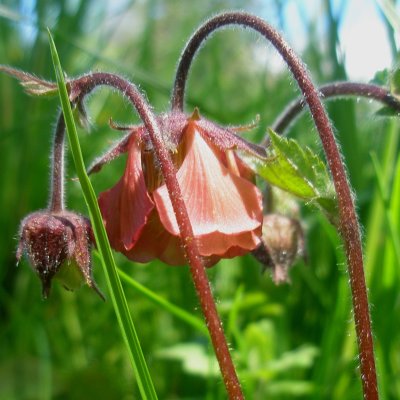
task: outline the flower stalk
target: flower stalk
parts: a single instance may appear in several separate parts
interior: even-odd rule
[[[60,112],[53,140],[52,163],[50,187],[50,196],[48,208],[30,214],[21,221],[19,236],[19,241],[16,256],[18,263],[24,254],[42,282],[42,292],[44,299],[49,296],[53,278],[58,279],[67,290],[76,290],[85,282],[104,300],[104,296],[94,281],[92,274],[92,265],[90,253],[93,245],[93,235],[89,219],[65,209],[64,200],[64,159],[65,125],[64,116]]]
[[[191,272],[195,287],[206,322],[228,394],[230,399],[243,399],[241,388],[229,350],[221,323],[211,291],[204,265],[200,256],[196,241],[194,237],[192,227],[176,176],[176,171],[170,155],[166,148],[156,119],[150,107],[136,87],[128,81],[116,75],[108,73],[93,73],[74,80],[68,83],[71,102],[81,102],[86,95],[99,85],[106,85],[115,88],[126,96],[137,111],[148,132],[166,184],[180,232],[180,238]]]
[[[57,124],[54,136],[53,143],[52,163],[51,180],[51,193],[48,207],[50,212],[58,212],[64,210],[64,156],[65,134],[65,122],[62,112],[58,118]]]
[[[383,104],[400,113],[400,101],[393,96],[390,91],[377,85],[353,82],[334,82],[322,86],[318,88],[320,95],[323,99],[330,99],[339,97],[361,97],[375,100]],[[304,109],[305,104],[303,98],[300,98],[293,101],[276,119],[272,125],[272,129],[279,134],[283,134],[290,124]],[[264,146],[268,140],[264,140]]]
[[[298,84],[310,111],[322,143],[333,180],[337,196],[340,216],[339,229],[344,242],[351,287],[353,308],[360,360],[360,370],[364,399],[369,400],[378,400],[378,392],[369,307],[363,263],[363,257],[359,227],[349,182],[333,132],[319,94],[300,59],[274,28],[258,17],[243,12],[228,12],[216,16],[205,22],[193,35],[188,42],[181,56],[178,66],[172,96],[171,105],[173,110],[182,110],[186,83],[189,69],[196,53],[200,48],[202,43],[215,31],[230,25],[237,25],[250,28],[258,32],[270,42],[280,54],[288,66]]]

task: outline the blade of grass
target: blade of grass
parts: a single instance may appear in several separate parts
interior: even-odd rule
[[[66,87],[62,70],[54,41],[49,30],[48,31],[51,53],[58,86],[59,94],[67,129],[70,148],[72,153],[76,171],[89,212],[103,268],[106,278],[111,298],[124,341],[125,341],[138,384],[141,395],[143,399],[157,399],[157,397],[152,380],[150,376],[140,344],[129,310],[118,273],[105,229],[102,220],[95,193],[87,174],[82,155]]]
[[[121,279],[124,281],[154,303],[178,318],[183,321],[190,325],[204,334],[208,336],[208,331],[205,325],[201,319],[194,316],[188,312],[177,306],[171,303],[144,286],[132,278],[127,274],[120,269],[118,269],[118,273]]]
[[[390,285],[393,284],[393,278],[396,274],[396,263],[400,266],[400,241],[396,229],[396,222],[394,212],[396,211],[394,207],[391,209],[390,201],[387,189],[384,185],[384,181],[381,167],[376,154],[372,152],[371,156],[377,180],[379,191],[385,211],[385,217],[388,229],[389,236],[391,240],[395,258],[396,262],[392,262],[387,264],[383,277],[383,282]],[[399,196],[394,193],[392,203],[398,205],[398,201]],[[394,188],[399,185],[398,184],[399,179],[397,179]]]
[[[34,337],[38,353],[40,355],[39,374],[40,379],[41,383],[38,388],[39,389],[37,394],[39,399],[46,400],[51,400],[52,396],[52,387],[53,381],[52,377],[53,373],[52,369],[51,354],[49,346],[49,341],[45,330],[43,326],[38,324]]]
[[[383,176],[379,161],[375,157],[374,162],[377,179],[387,181],[385,185],[380,191],[382,194],[382,204],[384,208],[385,216],[384,222],[386,230],[381,236],[382,244],[381,258],[378,267],[380,271],[379,278],[379,286],[377,285],[375,289],[377,299],[381,298],[384,294],[385,302],[375,312],[375,320],[377,321],[376,332],[377,342],[380,343],[380,375],[385,377],[381,385],[388,394],[388,398],[398,398],[399,388],[397,384],[397,377],[399,374],[399,365],[394,362],[392,355],[397,353],[397,347],[395,338],[398,331],[399,321],[397,309],[399,301],[398,289],[400,276],[399,272],[400,262],[400,234],[398,222],[399,221],[400,191],[400,158],[397,153],[397,163],[395,159],[389,177]]]
[[[400,32],[400,19],[395,6],[393,3],[388,0],[376,0],[376,2],[378,6],[386,17],[391,25],[395,31]]]
[[[397,252],[400,253],[400,249],[399,226],[398,224],[400,219],[400,164],[400,156],[398,156],[394,175],[395,177],[393,184],[392,190],[392,194],[390,200],[390,211],[392,215],[392,219],[394,222],[394,226],[396,231],[394,236],[396,239]],[[397,259],[398,263],[400,268],[400,258]]]
[[[381,245],[382,241],[381,234],[384,224],[385,226],[384,208],[378,188],[376,188],[371,201],[369,215],[366,225],[365,240],[366,238],[365,252],[367,279],[370,285],[371,294],[378,293],[381,286],[381,255],[383,250]],[[395,121],[389,120],[385,131],[383,147],[383,151],[379,156],[380,161],[382,168],[382,175],[385,180],[384,184],[385,188],[389,183],[395,166],[397,154],[397,150],[400,140],[400,136],[398,131],[398,127]]]

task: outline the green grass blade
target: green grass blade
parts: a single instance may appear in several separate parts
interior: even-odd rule
[[[208,330],[205,325],[203,321],[199,318],[194,316],[188,312],[181,308],[171,303],[144,286],[135,280],[123,271],[118,268],[119,277],[129,285],[134,288],[155,304],[159,306],[170,313],[193,327],[204,334],[208,336]]]
[[[385,210],[385,215],[388,227],[390,240],[391,239],[396,259],[398,265],[400,265],[400,240],[397,233],[396,224],[397,219],[395,219],[397,211],[396,208],[398,205],[400,196],[396,192],[396,190],[393,190],[393,195],[391,201],[388,194],[387,190],[384,186],[384,181],[382,171],[377,157],[375,153],[371,153],[371,156],[376,175],[379,190]],[[398,190],[399,184],[400,186],[398,175],[395,174],[396,178],[395,177],[394,188]],[[396,169],[398,173],[400,169],[400,162],[398,161]],[[393,204],[394,206],[390,206]]]
[[[399,228],[400,212],[399,210],[400,206],[400,156],[397,157],[396,167],[394,176],[395,176],[392,189],[392,194],[390,198],[390,211],[392,214],[392,219],[397,227],[397,232]],[[399,239],[397,234],[397,246],[399,246]],[[399,262],[400,267],[400,259]]]
[[[385,219],[385,208],[383,204],[380,189],[376,188],[372,197],[368,220],[366,223],[366,228],[365,237],[366,241],[365,245],[366,273],[368,282],[371,287],[371,293],[377,293],[381,285],[381,256],[382,230],[386,224]],[[394,120],[389,121],[385,132],[383,146],[384,151],[379,157],[382,168],[382,177],[384,178],[383,187],[387,187],[390,183],[391,178],[395,167],[398,146],[400,142],[400,136],[398,131],[398,127]]]
[[[387,0],[376,0],[377,4],[381,10],[388,20],[390,24],[395,31],[400,32],[400,18],[396,10],[395,6],[391,1]]]
[[[122,287],[102,220],[95,193],[86,172],[70,104],[62,70],[56,48],[52,37],[50,31],[48,31],[52,58],[56,75],[60,99],[67,129],[68,136],[70,147],[72,153],[76,171],[89,212],[98,248],[112,301],[121,331],[123,337],[127,346],[129,355],[133,366],[141,395],[143,399],[158,399],[155,391],[141,348]]]

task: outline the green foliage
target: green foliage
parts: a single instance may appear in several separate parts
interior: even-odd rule
[[[381,9],[383,13],[386,17],[393,30],[400,32],[400,18],[396,9],[395,2],[394,2],[390,0],[376,0],[376,1],[378,5]]]
[[[19,221],[28,213],[44,207],[47,201],[51,134],[59,105],[57,98],[40,99],[28,96],[13,79],[0,73],[0,181],[2,186],[0,197],[0,342],[0,397],[8,400],[53,399],[139,399],[140,395],[110,300],[104,303],[87,287],[74,293],[66,292],[56,281],[49,300],[41,301],[40,283],[26,262],[15,268],[15,247]],[[351,311],[351,302],[341,243],[335,230],[318,211],[301,206],[301,214],[307,241],[307,265],[300,261],[291,271],[291,285],[275,286],[251,256],[222,261],[208,272],[247,398],[279,400],[334,400],[362,398],[356,358],[357,350]],[[123,74],[141,86],[157,112],[166,111],[176,63],[184,42],[198,24],[221,9],[234,8],[260,13],[289,35],[284,9],[293,2],[264,2],[238,0],[193,2],[185,8],[179,0],[138,2],[48,1],[25,2],[21,0],[2,0],[0,8],[0,61],[48,80],[54,76],[45,27],[50,25],[65,70],[71,77],[92,70],[112,71]],[[374,118],[375,104],[340,100],[328,105],[330,117],[337,129],[350,178],[356,185],[357,206],[363,231],[366,267],[377,356],[381,399],[396,400],[400,398],[400,277],[392,237],[385,217],[389,208],[397,237],[400,233],[399,178],[400,129],[397,119]],[[298,96],[286,73],[270,65],[273,51],[253,34],[236,30],[217,33],[202,48],[189,77],[187,110],[198,106],[204,115],[222,124],[241,125],[253,120],[260,113],[260,128],[255,134],[245,133],[250,140],[257,142],[291,99]],[[220,378],[205,366],[199,374],[189,373],[178,354],[163,357],[162,351],[196,345],[207,360],[213,359],[212,350],[203,333],[120,277],[158,396],[163,399],[215,400],[227,398]],[[134,264],[115,253],[118,268],[146,288],[199,320],[202,318],[187,268],[170,268],[156,261],[148,265]],[[129,124],[137,122],[137,118],[117,94],[102,89],[91,96],[87,105],[92,134],[77,130],[87,165],[121,135],[108,127],[108,119]],[[305,47],[302,56],[316,82],[327,82],[334,77],[343,78],[333,57],[341,47],[338,41],[329,53],[321,43],[329,43],[328,32],[338,33],[325,14],[318,13],[318,19],[304,17]],[[125,159],[121,157],[91,179],[97,194],[116,183],[123,171]],[[291,128],[289,135],[317,153],[316,138],[309,116],[305,113]],[[85,213],[86,207],[69,156],[66,180],[69,208]],[[383,201],[370,155],[371,149],[377,154],[387,201]],[[95,257],[94,274],[101,289],[107,286],[99,261]]]
[[[400,95],[400,69],[397,69],[392,72],[391,77],[390,84],[391,82],[390,88],[391,94],[396,97],[398,98]]]
[[[381,107],[377,112],[376,110],[375,115],[379,117],[383,117],[387,118],[394,117],[396,118],[399,117],[399,112],[393,109],[394,108],[385,107]]]
[[[121,270],[118,270],[118,272],[122,280],[123,280],[129,285],[134,288],[138,291],[145,297],[164,310],[173,315],[182,321],[190,325],[208,337],[208,331],[203,321],[199,318],[189,313],[183,309],[169,302],[160,296],[150,290],[136,281],[131,277]]]
[[[389,85],[390,91],[392,96],[398,99],[400,98],[400,69],[398,67],[392,71],[387,69],[380,71],[376,73],[372,82],[378,85],[382,85],[384,86]],[[399,117],[399,112],[390,107],[384,106],[379,109],[374,114],[380,117]]]
[[[302,199],[306,202],[320,207],[326,214],[331,221],[335,222],[337,219],[337,206],[333,184],[322,160],[308,147],[304,149],[293,139],[287,139],[277,134],[270,129],[269,132],[272,148],[268,155],[268,159],[264,162],[257,162],[256,167],[257,173],[268,182]]]

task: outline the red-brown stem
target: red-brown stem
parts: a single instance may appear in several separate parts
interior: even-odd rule
[[[322,98],[327,99],[338,97],[362,97],[372,99],[382,103],[400,113],[400,102],[386,89],[377,85],[352,82],[333,82],[319,87],[318,90]],[[272,129],[281,135],[293,121],[304,109],[305,104],[303,98],[300,98],[293,101],[278,117],[272,125]],[[264,140],[264,146],[266,143]]]
[[[97,86],[102,85],[112,86],[122,92],[133,104],[146,127],[154,147],[155,152],[160,164],[179,228],[182,243],[191,271],[194,283],[219,364],[225,385],[230,399],[244,399],[228,347],[212,294],[205,269],[198,250],[192,227],[176,176],[176,170],[163,141],[155,116],[139,91],[133,84],[116,75],[107,73],[94,73],[69,82],[69,86],[71,97],[81,101],[85,95]]]
[[[64,210],[64,152],[65,130],[65,124],[63,114],[60,112],[53,138],[52,155],[51,157],[52,161],[50,188],[50,196],[48,206],[49,211],[54,212],[58,212]],[[35,76],[11,67],[4,65],[0,65],[0,71],[8,74],[13,77],[18,79],[22,86],[25,86],[27,93],[35,95],[43,95],[44,93],[56,90],[57,84],[40,79]]]
[[[182,110],[185,87],[190,66],[197,51],[204,40],[213,32],[228,25],[238,25],[251,28],[258,32],[271,42],[284,59],[297,82],[308,105],[321,139],[333,179],[338,199],[340,214],[339,228],[344,241],[348,265],[352,295],[353,307],[360,359],[360,369],[364,398],[368,400],[378,400],[378,393],[369,308],[363,264],[363,257],[359,227],[350,187],[338,147],[329,121],[318,92],[312,82],[302,62],[277,31],[261,19],[255,16],[240,12],[229,12],[215,16],[207,21],[196,31],[187,44],[182,54],[177,70],[176,78],[171,101],[173,110]]]
[[[53,140],[52,164],[51,179],[51,193],[48,207],[50,212],[56,212],[64,210],[64,150],[65,128],[64,116],[61,113],[58,118]]]

